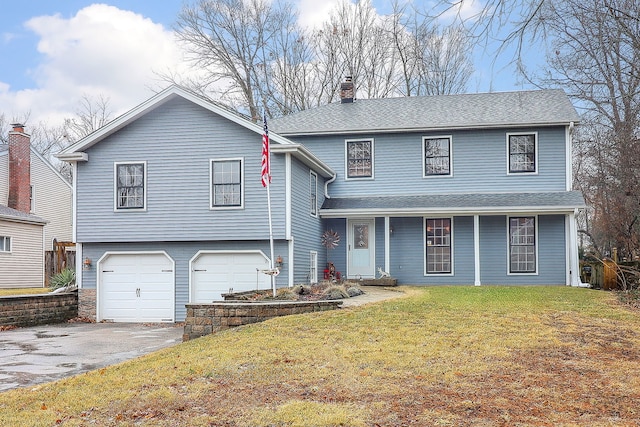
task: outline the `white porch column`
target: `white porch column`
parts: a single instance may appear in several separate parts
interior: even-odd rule
[[[474,286],[481,286],[481,273],[480,268],[481,270],[480,259],[480,246],[479,223],[479,216],[477,213],[474,217],[474,267],[475,277]]]
[[[391,235],[390,226],[390,220],[389,216],[384,216],[385,238],[385,256],[384,254],[385,260],[384,271],[391,274],[390,269],[390,239]]]
[[[581,283],[579,267],[578,246],[576,215],[575,210],[574,213],[569,214],[566,216],[568,224],[567,225],[567,268],[567,285],[574,286],[580,286]]]

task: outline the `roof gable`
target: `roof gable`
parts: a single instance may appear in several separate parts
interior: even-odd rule
[[[270,121],[271,128],[283,135],[305,135],[386,132],[404,132],[445,129],[458,129],[535,126],[567,125],[572,122],[579,122],[579,116],[563,90],[537,90],[533,91],[504,92],[375,99],[364,99],[349,103],[335,103],[296,113]]]

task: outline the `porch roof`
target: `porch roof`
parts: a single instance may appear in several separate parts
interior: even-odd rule
[[[322,217],[339,217],[359,215],[366,215],[419,216],[427,214],[440,214],[444,215],[459,214],[488,214],[541,213],[572,213],[576,209],[585,208],[586,206],[582,193],[578,191],[560,191],[539,193],[530,192],[524,193],[491,193],[445,194],[390,196],[373,196],[334,198],[326,199],[320,211]]]
[[[28,223],[32,224],[43,225],[47,224],[48,221],[37,216],[30,214],[14,209],[8,207],[0,204],[0,220],[4,220],[14,222]]]

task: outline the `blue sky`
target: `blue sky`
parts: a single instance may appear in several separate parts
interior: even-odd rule
[[[175,70],[182,71],[187,69],[180,52],[174,42],[171,28],[184,0],[105,0],[101,3],[88,0],[26,0],[6,2],[2,5],[3,18],[0,24],[0,57],[4,58],[0,73],[0,113],[10,120],[30,114],[30,123],[45,122],[54,126],[77,111],[79,101],[84,96],[107,96],[114,113],[119,114],[135,106],[153,94],[162,84],[155,73],[159,71]],[[475,72],[469,84],[468,92],[517,90],[528,88],[519,84],[507,57],[500,58],[492,68],[492,52],[478,49],[475,56]],[[302,23],[313,23],[322,19],[335,1],[297,0]],[[374,6],[384,13],[389,1],[374,0]],[[481,0],[465,2],[476,7]]]

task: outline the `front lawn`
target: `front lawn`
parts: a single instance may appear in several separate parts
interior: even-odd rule
[[[409,296],[363,307],[279,318],[197,339],[132,361],[45,385],[0,393],[0,425],[23,426],[176,426],[561,426],[633,426],[640,417],[640,314],[618,304],[612,293],[563,287],[440,287],[436,288],[403,288]]]

